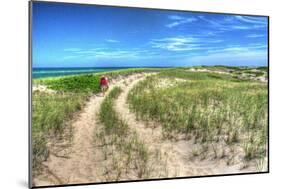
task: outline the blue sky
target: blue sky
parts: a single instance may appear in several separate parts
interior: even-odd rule
[[[33,67],[130,67],[153,66],[181,66],[204,65],[259,66],[267,66],[267,17],[230,15],[224,14],[214,14],[189,12],[169,11],[146,9],[109,7],[68,4],[33,2],[32,35],[33,39],[32,43],[33,51]]]

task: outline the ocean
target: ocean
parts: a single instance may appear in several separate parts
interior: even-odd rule
[[[93,73],[104,72],[117,70],[126,69],[129,67],[115,68],[92,68],[86,67],[88,68],[82,67],[78,68],[33,68],[32,71],[32,77],[33,79],[38,78],[55,77],[66,76],[82,74]]]

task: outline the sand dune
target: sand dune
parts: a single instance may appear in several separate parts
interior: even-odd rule
[[[146,74],[140,73],[125,77],[121,77],[111,82],[109,91],[118,86],[122,88],[122,92],[115,103],[115,109],[123,120],[128,124],[130,129],[134,131],[147,147],[152,155],[149,164],[153,165],[155,168],[151,178],[159,178],[159,175],[165,175],[165,177],[173,177],[194,176],[231,173],[248,172],[255,171],[255,167],[251,166],[242,169],[243,165],[238,162],[228,166],[225,159],[217,159],[207,158],[203,160],[192,159],[192,150],[197,147],[192,140],[188,140],[180,139],[176,141],[162,138],[161,125],[153,123],[148,124],[136,119],[135,115],[130,111],[126,101],[129,91],[139,82],[152,73]],[[70,144],[64,141],[49,145],[50,151],[50,156],[43,165],[43,170],[41,174],[32,179],[35,186],[47,185],[70,184],[100,182],[107,181],[103,173],[104,167],[101,148],[94,145],[94,139],[95,135],[98,131],[98,127],[99,123],[97,114],[105,97],[98,94],[91,97],[82,111],[78,112],[74,119],[69,123],[73,134],[73,139]],[[157,160],[153,158],[156,152],[161,154],[161,161]],[[39,86],[38,90],[48,90]],[[130,177],[125,180],[130,180]]]

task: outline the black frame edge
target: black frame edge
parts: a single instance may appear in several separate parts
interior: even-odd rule
[[[34,187],[32,185],[32,74],[32,28],[32,1],[28,1],[28,187],[30,188]]]
[[[270,172],[270,136],[269,138],[270,134],[270,16],[267,16],[268,21],[267,34],[267,43],[268,47],[267,52],[267,64],[268,80],[267,86],[268,88],[268,126],[267,137],[267,141],[268,148],[267,150],[268,156],[267,169],[269,174]]]

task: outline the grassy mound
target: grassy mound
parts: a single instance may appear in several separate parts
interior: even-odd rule
[[[128,101],[132,110],[135,111],[138,118],[146,121],[153,120],[156,122],[160,122],[163,127],[163,133],[165,137],[172,138],[180,134],[185,134],[187,139],[194,135],[195,143],[207,144],[218,143],[224,143],[228,145],[236,144],[242,146],[244,150],[244,159],[263,158],[266,154],[268,114],[268,98],[267,85],[263,83],[246,80],[240,80],[229,75],[200,72],[192,72],[182,69],[175,69],[161,72],[157,76],[152,76],[141,82],[131,90],[128,97]]]
[[[125,175],[131,175],[131,177],[142,178],[148,178],[150,171],[148,168],[149,153],[147,148],[143,142],[139,140],[138,135],[131,130],[125,121],[120,118],[118,114],[114,109],[114,102],[121,93],[121,87],[115,87],[109,94],[105,99],[101,105],[99,113],[99,119],[101,123],[100,130],[96,137],[98,138],[98,143],[103,146],[103,153],[105,161],[109,162],[107,166],[111,167],[110,172],[106,171],[107,174],[106,177],[110,177],[110,181],[114,180],[117,181]]]

